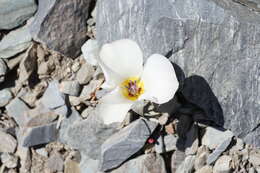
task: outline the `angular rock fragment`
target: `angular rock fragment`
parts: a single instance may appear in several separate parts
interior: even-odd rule
[[[157,126],[158,124],[154,122],[149,121],[142,119],[138,119],[130,124],[126,127],[122,129],[117,133],[110,137],[102,144],[101,151],[101,170],[104,171],[117,167],[137,152],[142,148],[147,140],[151,135]]]
[[[90,80],[92,77],[94,73],[95,72],[93,67],[89,64],[85,63],[86,64],[83,64],[78,72],[77,73],[77,77],[76,75],[77,81],[81,84],[87,84]]]
[[[9,102],[12,98],[13,97],[11,91],[8,89],[2,89],[4,90],[0,90],[0,107],[2,107],[8,104]]]
[[[215,162],[222,153],[227,149],[230,144],[232,140],[232,137],[231,137],[227,139],[216,148],[213,152],[214,153],[212,153],[208,156],[207,163],[209,165]]]
[[[28,120],[28,116],[26,114],[27,111],[29,111],[29,107],[22,101],[18,98],[13,99],[7,106],[6,105],[7,114],[15,119],[16,123],[21,127],[25,125]]]
[[[21,168],[20,166],[19,170],[21,173],[26,173],[30,171],[31,165],[31,156],[30,149],[26,147],[23,147],[19,145],[17,149],[16,155],[20,156],[19,157]]]
[[[194,165],[195,170],[199,170],[204,166],[206,165],[207,157],[208,154],[205,152],[201,153],[201,154],[196,156],[195,160]]]
[[[259,153],[255,152],[251,152],[249,158],[249,162],[252,163],[255,167],[260,166],[260,151]]]
[[[216,162],[213,168],[213,172],[216,173],[229,173],[231,169],[230,164],[232,163],[230,163],[232,159],[231,158],[230,156],[224,155],[225,156],[221,156]]]
[[[18,163],[18,157],[8,153],[4,153],[2,154],[1,155],[1,162],[8,168],[13,168],[17,167]]]
[[[46,162],[46,166],[47,170],[49,170],[51,172],[62,172],[63,170],[64,165],[63,160],[60,154],[54,153],[56,154],[54,154],[48,158],[48,160]]]
[[[21,145],[25,147],[29,147],[41,144],[45,144],[56,140],[57,139],[58,131],[56,128],[57,122],[56,124],[55,122],[50,124],[39,126],[33,127],[29,127],[25,129],[21,129],[23,130],[20,132],[21,137],[20,138]]]
[[[176,148],[176,144],[178,139],[176,136],[172,135],[167,135],[165,136],[160,136],[157,141],[155,145],[155,151],[158,153],[162,153],[167,152],[178,149]]]
[[[172,154],[171,163],[171,170],[172,172],[176,172],[176,171],[180,165],[181,165],[185,158],[185,153],[183,151],[177,150]]]
[[[190,155],[185,158],[185,159],[178,168],[176,172],[180,172],[178,173],[185,172],[193,172],[194,170],[194,168],[195,156]]]
[[[79,166],[80,165],[76,162],[72,160],[66,160],[65,162],[64,169],[64,173],[81,173]]]
[[[3,152],[10,153],[14,153],[15,150],[17,146],[17,142],[16,139],[12,136],[4,132],[3,133],[0,129],[0,153]]]
[[[48,87],[43,95],[41,99],[41,101],[45,107],[49,108],[50,109],[54,109],[62,106],[65,105],[65,98],[64,94],[63,94],[59,92],[59,88],[58,81],[54,81],[50,82]]]
[[[37,6],[34,0],[1,0],[0,3],[0,30],[7,30],[12,29],[22,24],[34,14],[37,9]]]
[[[133,159],[132,159],[128,161],[118,168],[110,172],[113,173],[134,173],[132,172],[139,173],[166,173],[166,170],[164,161],[162,157],[158,154],[145,154]]]
[[[0,83],[4,81],[5,80],[5,76],[7,72],[7,66],[5,62],[3,61],[5,60],[0,59]]]
[[[50,49],[60,52],[65,55],[73,58],[77,57],[80,53],[80,49],[83,44],[86,40],[86,34],[87,28],[85,23],[89,13],[89,8],[90,0],[75,0],[67,1],[49,0],[39,1],[38,11],[37,11],[35,18],[30,28],[30,30],[33,36],[33,39],[46,45]]]
[[[194,173],[212,173],[213,172],[213,168],[211,166],[207,165],[203,167]]]
[[[12,31],[5,36],[0,42],[0,58],[9,58],[27,49],[32,43],[31,44],[31,39],[32,39],[28,29],[28,27],[26,24],[24,27],[16,29],[17,30]]]
[[[101,86],[102,82],[103,81],[97,80],[91,80],[89,84],[84,86],[81,92],[80,97],[82,100],[86,100],[91,99],[91,98],[93,95],[93,94],[97,89],[97,88]]]
[[[74,96],[78,96],[81,88],[78,82],[76,81],[63,81],[62,83],[61,81],[60,88],[59,86],[61,92],[65,94],[71,95]]]
[[[232,137],[233,137],[233,133],[232,132],[228,130],[224,131],[221,131],[212,127],[208,127],[207,126],[206,131],[203,137],[202,138],[202,144],[205,145],[211,149],[211,150],[216,148],[218,146],[224,141]]]

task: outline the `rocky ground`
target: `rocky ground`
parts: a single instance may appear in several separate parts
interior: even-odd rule
[[[190,116],[181,111],[172,111],[179,115],[168,114],[169,106],[174,109],[183,103],[175,97],[165,108],[149,103],[138,105],[129,112],[123,123],[106,125],[96,115],[95,108],[99,100],[106,92],[100,88],[104,80],[104,75],[98,66],[92,61],[86,62],[81,51],[82,44],[86,41],[86,50],[83,54],[93,59],[97,56],[97,45],[96,16],[99,11],[95,7],[96,1],[42,1],[36,2],[32,0],[0,0],[0,173],[99,173],[103,172],[120,173],[182,173],[186,172],[207,173],[226,173],[230,172],[245,173],[260,173],[260,150],[255,146],[246,143],[231,131],[220,127],[223,121],[218,118],[206,120],[216,124],[203,123],[195,118],[200,116]],[[187,99],[195,102],[195,106],[212,115],[218,112],[219,106],[212,91],[208,91],[208,86],[200,85],[202,91],[194,86],[193,90],[204,92],[206,99],[210,104],[205,108],[200,98],[185,95],[184,89],[179,92]],[[183,82],[183,89],[190,80],[187,78]],[[251,3],[251,4],[255,11],[260,9]],[[182,82],[181,75],[177,73],[178,79]],[[243,4],[243,0],[238,1]]]

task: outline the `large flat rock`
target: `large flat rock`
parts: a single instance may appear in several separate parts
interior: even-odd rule
[[[68,1],[52,0],[46,0],[42,1],[39,1],[39,5],[38,10],[35,16],[35,19],[30,29],[34,40],[38,41],[46,45],[50,49],[57,51],[67,56],[75,58],[79,55],[81,51],[81,47],[86,40],[86,34],[87,28],[86,21],[88,16],[89,10],[89,5],[91,0],[72,0]]]
[[[257,11],[252,11],[249,6],[244,6],[233,1],[221,0],[179,0],[163,1],[153,0],[147,1],[131,0],[127,1],[119,0],[109,0],[105,1],[98,1],[97,10],[97,38],[100,45],[115,40],[125,38],[130,38],[138,42],[143,50],[145,58],[154,53],[160,53],[165,55],[171,51],[171,60],[179,65],[184,71],[187,77],[193,74],[201,75],[206,79],[220,103],[223,110],[225,123],[224,127],[231,130],[238,136],[244,138],[247,142],[259,147],[260,141],[257,137],[258,133],[260,118],[260,94],[259,90],[260,82],[260,33],[260,15]]]

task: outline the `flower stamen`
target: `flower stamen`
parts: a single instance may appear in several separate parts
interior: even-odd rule
[[[122,94],[128,99],[133,101],[138,99],[141,94],[143,94],[144,90],[144,86],[143,82],[138,78],[136,77],[132,77],[127,79],[122,83]]]

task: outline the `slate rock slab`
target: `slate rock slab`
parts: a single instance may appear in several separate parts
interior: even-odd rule
[[[38,11],[35,16],[34,22],[32,24],[30,28],[31,34],[32,32],[33,39],[46,45],[50,49],[57,51],[67,56],[74,58],[78,56],[81,51],[81,47],[86,40],[86,35],[87,27],[86,22],[89,12],[89,4],[91,0],[72,0],[68,1],[50,0],[39,1]]]
[[[30,32],[29,34],[28,25],[26,25],[22,27],[12,31],[5,36],[0,42],[0,58],[9,58],[25,50],[32,44],[31,42],[32,38]]]
[[[138,119],[119,131],[119,132],[110,137],[102,144],[101,149],[101,160],[100,167],[102,171],[106,171],[111,169],[117,167],[136,153],[142,148],[147,140],[151,135],[157,126],[158,124],[154,122],[145,120],[143,119]]]
[[[34,0],[1,0],[0,3],[0,30],[7,30],[12,29],[22,24],[28,19],[36,12],[37,8],[37,6]]]
[[[113,173],[166,173],[166,170],[164,161],[161,155],[157,154],[145,154],[138,157],[128,161],[118,168],[110,172]]]
[[[233,1],[219,0],[175,0],[163,1],[153,0],[147,1],[131,0],[127,1],[117,0],[97,1],[97,38],[99,45],[123,38],[130,38],[138,42],[142,49],[146,58],[153,53],[159,53],[165,55],[171,52],[171,60],[180,66],[188,77],[194,74],[204,77],[218,100],[223,110],[224,121],[224,127],[233,131],[235,135],[244,139],[249,143],[260,146],[259,134],[260,110],[260,104],[259,100],[260,96],[259,88],[260,82],[259,78],[260,74],[259,65],[260,67],[260,48],[259,44],[260,36],[260,14],[251,10],[246,6],[240,4]]]

